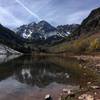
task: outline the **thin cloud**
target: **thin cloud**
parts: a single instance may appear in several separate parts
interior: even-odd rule
[[[39,16],[34,13],[24,5],[21,1],[17,0],[15,1],[20,5],[28,12],[30,13],[28,14],[30,14],[36,18],[38,20],[40,20]]]
[[[18,19],[7,10],[1,7],[0,8],[0,14],[3,16],[0,16],[0,20],[1,24],[5,24],[3,25],[8,26],[9,24],[10,27],[18,25],[21,25],[23,22],[22,21]]]
[[[97,0],[61,0],[28,0],[0,0],[0,24],[1,22],[4,26],[11,27],[18,27],[24,24],[26,24],[37,21],[41,20],[45,20],[49,22],[51,24],[56,26],[59,25],[67,24],[78,23],[80,24],[84,18],[86,18],[90,12],[92,10],[98,7],[100,7],[100,2]]]

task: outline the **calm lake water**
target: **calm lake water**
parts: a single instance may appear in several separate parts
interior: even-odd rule
[[[44,100],[44,96],[47,94],[51,94],[54,99],[54,100],[58,100],[58,99],[63,88],[71,89],[73,90],[77,90],[81,87],[86,87],[88,82],[92,82],[97,80],[98,77],[95,72],[87,68],[82,68],[82,62],[79,61],[74,58],[70,58],[52,57],[38,57],[26,56],[16,57],[15,59],[11,59],[15,57],[10,57],[6,56],[5,58],[1,57],[0,58],[0,100]]]

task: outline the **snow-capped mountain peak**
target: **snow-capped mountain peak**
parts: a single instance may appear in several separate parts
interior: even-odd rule
[[[63,25],[56,27],[55,27],[51,25],[47,22],[43,20],[44,21],[41,21],[38,23],[33,22],[27,25],[24,25],[16,29],[18,30],[16,30],[17,34],[18,34],[24,38],[26,39],[30,39],[34,41],[35,40],[42,40],[43,41],[48,40],[52,41],[53,39],[53,42],[56,38],[56,40],[59,39],[57,40],[61,39],[61,40],[66,38],[64,37],[66,37],[70,34],[71,34],[72,31],[78,27],[78,24],[77,26],[75,25],[67,25],[61,26]]]

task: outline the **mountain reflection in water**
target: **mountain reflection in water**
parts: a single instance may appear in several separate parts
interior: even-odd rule
[[[13,60],[9,61],[5,63],[0,64],[0,80],[3,80],[8,78],[11,77],[16,80],[20,82],[21,83],[26,84],[30,86],[35,86],[42,87],[42,88],[54,82],[61,84],[70,85],[85,85],[87,82],[92,81],[95,79],[96,79],[96,75],[91,71],[86,69],[81,68],[79,64],[79,63],[80,62],[73,58],[68,58],[50,57],[37,57],[27,56],[24,56],[17,58]]]

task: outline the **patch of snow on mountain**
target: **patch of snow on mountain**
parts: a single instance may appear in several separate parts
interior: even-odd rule
[[[26,39],[28,38],[26,34],[27,33],[23,33],[23,38],[27,38]]]
[[[32,33],[33,32],[29,30],[29,34],[26,34],[26,29],[23,34],[23,38],[26,38],[27,39],[31,37]]]
[[[68,32],[67,32],[68,35],[72,33]]]

